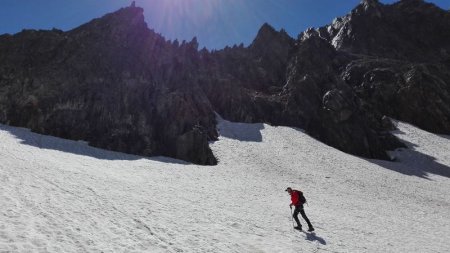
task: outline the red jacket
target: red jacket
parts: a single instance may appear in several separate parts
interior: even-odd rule
[[[292,190],[291,197],[291,204],[295,206],[296,206],[304,204],[305,203],[301,203],[300,199],[300,195],[303,194],[301,191],[296,190]]]

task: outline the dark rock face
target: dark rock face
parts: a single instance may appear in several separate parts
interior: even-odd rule
[[[415,63],[400,61],[395,61],[386,59],[374,60],[363,59],[355,62],[348,65],[346,70],[343,74],[346,81],[353,85],[360,97],[373,106],[376,111],[390,117],[411,123],[431,132],[443,134],[450,134],[450,67],[440,63]]]
[[[322,28],[321,30],[323,34],[333,45],[336,49],[345,51],[356,54],[414,61],[430,61],[441,60],[449,57],[450,37],[448,30],[450,23],[449,13],[439,8],[432,4],[419,0],[403,0],[391,5],[384,5],[375,0],[366,0],[359,5],[348,15],[334,20],[332,24]]]
[[[161,36],[146,28],[142,8],[128,7],[107,15],[66,33],[59,31],[24,31],[14,36],[1,36],[0,44],[0,122],[13,125],[28,127],[37,132],[73,139],[87,140],[91,145],[117,151],[146,155],[166,155],[203,164],[215,164],[216,160],[208,146],[208,140],[214,140],[217,136],[215,128],[215,116],[208,99],[198,87],[197,79],[188,77],[194,74],[198,64],[197,45],[195,41],[177,46],[167,42]]]
[[[400,120],[409,122],[429,131],[436,133],[450,134],[450,17],[449,13],[429,3],[419,0],[404,0],[392,5],[384,5],[375,0],[363,2],[348,15],[335,20],[332,25],[319,29],[324,37],[338,50],[347,52],[357,58],[346,66],[346,70],[342,73],[343,79],[352,86],[363,100],[370,103],[378,112]]]
[[[385,151],[393,143],[397,146],[402,145],[381,128],[381,116],[375,113],[362,102],[350,85],[344,82],[340,76],[340,69],[351,60],[349,56],[336,50],[314,30],[309,30],[301,35],[289,65],[288,80],[281,95],[285,102],[283,110],[286,114],[282,119],[281,124],[300,126],[313,136],[322,141],[345,152],[367,157],[387,159]]]
[[[349,153],[372,158],[389,159],[385,151],[403,146],[389,131],[395,128],[389,118],[407,121],[431,132],[450,134],[450,13],[419,0],[404,0],[392,5],[384,5],[375,0],[365,0],[346,16],[336,19],[330,26],[304,31],[295,41],[283,31],[277,31],[267,24],[263,25],[250,47],[235,46],[212,52],[197,49],[198,44],[195,38],[190,42],[170,42],[146,27],[142,8],[132,6],[92,21],[71,31],[38,31],[26,30],[13,36],[0,35],[0,122],[29,128],[37,132],[73,139],[84,139],[94,146],[140,155],[165,155],[200,164],[212,165],[217,163],[207,143],[217,138],[215,112],[230,120],[245,122],[257,122],[298,127],[327,144]]]
[[[281,92],[283,86],[286,81],[286,70],[291,50],[296,42],[283,31],[277,32],[269,24],[264,24],[261,28],[252,44],[247,49],[241,46],[230,48],[228,47],[222,50],[206,54],[202,58],[202,86],[216,111],[225,118],[236,121],[247,122],[262,122],[275,123],[270,115],[274,110],[281,109],[279,101],[272,99],[271,95]]]

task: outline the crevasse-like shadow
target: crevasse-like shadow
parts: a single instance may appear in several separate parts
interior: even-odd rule
[[[402,148],[397,150],[393,153],[396,157],[394,162],[379,160],[365,159],[370,162],[378,165],[384,168],[388,169],[407,175],[420,177],[428,180],[428,175],[429,173],[446,177],[450,178],[450,167],[441,163],[437,162],[436,158],[419,152],[415,150],[416,144],[404,140],[400,140],[407,145],[407,149]]]
[[[145,157],[106,150],[89,146],[86,142],[68,140],[56,137],[39,134],[31,132],[29,129],[9,126],[0,124],[0,131],[6,131],[8,132],[20,141],[20,143],[36,147],[42,149],[56,150],[62,152],[91,157],[104,160],[137,160],[144,159],[166,163],[182,164],[186,165],[191,163],[167,157]]]
[[[450,135],[437,135],[448,140],[450,140]]]

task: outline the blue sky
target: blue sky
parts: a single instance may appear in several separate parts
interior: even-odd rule
[[[295,37],[302,31],[309,27],[317,27],[330,23],[334,17],[345,15],[361,1],[359,0],[136,0],[137,5],[143,7],[147,25],[168,39],[190,40],[196,35],[201,46],[209,48],[222,48],[227,45],[238,44],[242,42],[247,45],[252,41],[261,25],[266,22],[278,29],[284,28],[291,36]],[[64,30],[69,30],[91,20],[130,4],[132,0],[0,0],[0,34],[7,33],[13,34],[25,29],[50,29],[54,27]],[[445,9],[450,9],[450,0],[428,0]],[[382,0],[383,3],[391,3],[395,0]]]

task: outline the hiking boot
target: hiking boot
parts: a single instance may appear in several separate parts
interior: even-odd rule
[[[302,226],[295,226],[294,229],[296,229],[300,231],[302,231]]]
[[[308,231],[311,232],[315,231],[314,230],[314,228],[313,227],[309,227]]]

